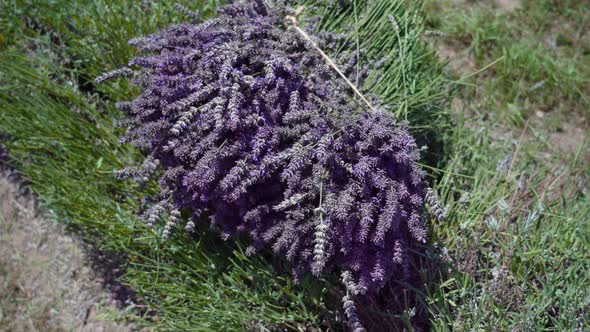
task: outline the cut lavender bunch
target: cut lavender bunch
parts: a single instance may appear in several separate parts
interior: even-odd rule
[[[416,164],[418,153],[415,142],[404,126],[396,123],[391,114],[381,111],[363,112],[360,105],[354,102],[351,89],[310,45],[283,22],[285,14],[266,7],[262,1],[222,6],[217,18],[198,24],[182,24],[170,27],[160,33],[130,41],[142,54],[129,61],[129,67],[138,68],[133,80],[144,89],[141,95],[129,103],[120,103],[129,116],[124,141],[140,148],[148,157],[145,170],[134,168],[120,173],[145,180],[146,176],[156,176],[163,191],[169,193],[146,212],[148,224],[156,223],[166,206],[168,218],[163,237],[169,237],[176,228],[182,210],[191,215],[185,230],[193,231],[197,223],[206,221],[225,239],[243,234],[250,240],[248,255],[269,248],[290,261],[296,280],[309,271],[317,275],[335,270],[346,271],[352,295],[377,292],[394,276],[409,276],[408,248],[414,243],[426,241],[426,229],[421,215],[425,193],[422,173]],[[163,172],[154,172],[155,164]]]

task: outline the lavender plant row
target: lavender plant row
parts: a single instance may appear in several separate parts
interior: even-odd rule
[[[426,240],[426,230],[421,215],[425,190],[422,173],[416,165],[418,154],[415,142],[405,127],[399,124],[386,111],[365,112],[351,99],[351,91],[312,47],[296,33],[287,29],[283,19],[284,15],[259,2],[221,7],[218,17],[199,24],[186,23],[170,27],[160,33],[130,41],[143,54],[132,59],[128,66],[139,70],[124,69],[112,74],[130,76],[144,91],[134,101],[119,104],[130,116],[123,124],[128,128],[123,140],[140,148],[148,155],[142,167],[124,170],[122,174],[143,181],[157,175],[162,189],[161,199],[147,209],[144,218],[151,225],[165,215],[169,216],[164,231],[166,237],[178,226],[181,212],[191,215],[184,227],[189,231],[195,230],[195,224],[207,221],[224,239],[244,235],[249,239],[248,255],[270,248],[290,261],[296,280],[309,271],[316,275],[336,270],[345,272],[346,285],[353,295],[377,292],[393,276],[408,276],[408,246]],[[111,78],[108,74],[99,80]]]

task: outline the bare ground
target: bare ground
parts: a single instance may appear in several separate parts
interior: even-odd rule
[[[23,331],[130,331],[135,329],[132,325],[103,320],[101,318],[107,310],[116,310],[115,301],[109,292],[104,289],[102,279],[93,271],[80,243],[65,234],[62,227],[54,222],[44,219],[35,205],[35,200],[22,192],[14,181],[9,180],[4,171],[0,176],[0,331]]]
[[[510,11],[515,9],[520,5],[520,1],[516,0],[495,0],[496,5],[502,10],[506,11]]]

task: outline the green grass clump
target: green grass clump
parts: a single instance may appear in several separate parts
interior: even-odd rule
[[[584,32],[590,16],[589,6],[578,1],[559,1],[557,6],[554,1],[520,1],[514,10],[499,10],[493,1],[462,5],[448,1],[428,1],[429,21],[430,27],[444,33],[438,42],[447,44],[452,48],[465,50],[475,66],[480,68],[499,59],[484,75],[485,79],[470,81],[474,85],[470,92],[487,106],[492,107],[507,118],[515,117],[510,110],[518,109],[521,114],[516,116],[525,119],[537,111],[549,112],[555,110],[566,112],[576,112],[589,117],[590,96],[590,40]]]
[[[590,254],[590,197],[588,193],[590,173],[590,143],[587,124],[579,116],[587,115],[588,63],[587,39],[578,33],[590,13],[587,7],[576,1],[519,1],[515,9],[501,9],[492,2],[429,1],[428,7],[430,27],[444,33],[438,40],[441,49],[450,48],[457,52],[452,61],[463,58],[474,67],[449,69],[451,77],[466,77],[498,59],[490,68],[468,79],[461,80],[460,101],[453,103],[453,117],[457,122],[447,168],[437,171],[442,177],[436,187],[449,207],[447,222],[433,226],[433,244],[445,262],[438,285],[428,294],[435,330],[440,331],[584,331],[590,322]]]
[[[537,141],[518,141],[512,146],[510,138],[492,138],[494,127],[472,116],[464,120],[470,125],[482,126],[476,131],[464,128],[457,142],[456,151],[437,186],[449,208],[447,222],[433,226],[433,242],[448,270],[442,270],[440,283],[428,294],[436,331],[484,331],[573,331],[589,324],[590,291],[587,286],[590,281],[590,201],[588,186],[590,154],[586,153],[572,159],[546,158],[537,155],[544,143]],[[497,167],[507,154],[514,156],[514,164],[498,171]],[[587,149],[587,142],[580,142],[579,151]]]

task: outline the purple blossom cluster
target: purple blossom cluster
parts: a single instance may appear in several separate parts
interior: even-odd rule
[[[147,209],[144,218],[151,226],[164,215],[170,216],[164,231],[167,237],[179,223],[181,214],[190,215],[184,229],[192,232],[196,225],[205,221],[225,239],[245,235],[249,240],[248,254],[270,249],[290,261],[296,280],[309,271],[316,275],[336,270],[345,271],[347,290],[353,295],[377,292],[394,276],[409,275],[408,249],[416,242],[426,242],[426,230],[421,214],[426,190],[422,173],[415,163],[419,156],[415,142],[404,126],[397,123],[389,113],[380,111],[364,112],[353,99],[349,88],[306,41],[284,24],[283,14],[258,2],[225,6],[220,9],[218,17],[199,24],[188,23],[172,26],[159,33],[130,41],[143,54],[130,60],[134,81],[143,91],[135,100],[119,104],[130,116],[123,124],[128,129],[122,140],[141,148],[148,156],[143,166],[122,171],[121,175],[142,180],[157,176],[162,190],[161,199]],[[130,76],[129,70],[120,70],[121,75]],[[355,67],[351,60],[344,69]],[[114,75],[101,76],[101,81]]]

